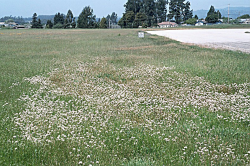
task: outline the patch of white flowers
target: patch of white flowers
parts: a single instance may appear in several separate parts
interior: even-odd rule
[[[121,132],[128,130],[134,126],[140,126],[145,128],[145,130],[152,131],[155,125],[161,126],[163,123],[165,128],[178,123],[179,113],[190,109],[199,110],[205,108],[209,111],[217,113],[217,118],[222,120],[224,111],[230,112],[230,117],[229,121],[250,121],[250,98],[249,94],[250,84],[215,85],[210,83],[199,77],[193,77],[188,74],[183,74],[176,72],[174,67],[157,67],[146,64],[137,64],[131,67],[118,68],[109,64],[101,59],[91,63],[79,63],[76,65],[49,73],[50,77],[37,76],[24,79],[33,84],[41,84],[40,89],[32,92],[32,95],[24,95],[19,99],[25,102],[25,109],[20,113],[15,115],[15,123],[23,132],[23,138],[39,143],[46,143],[53,142],[57,140],[63,141],[67,140],[84,142],[85,146],[98,148],[105,147],[105,139],[103,133],[112,132],[108,129],[116,120],[121,121],[123,125]],[[176,141],[178,138],[167,138],[158,133],[152,133],[152,135],[159,134],[159,139],[165,140],[165,142]],[[201,146],[197,153],[208,153],[208,149]],[[227,149],[227,155],[233,155],[233,149]],[[136,140],[131,138],[130,140],[137,144]]]

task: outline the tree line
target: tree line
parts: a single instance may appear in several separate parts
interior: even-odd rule
[[[113,24],[117,24],[117,15],[114,11],[112,14],[102,18],[102,20],[96,18],[96,14],[95,16],[93,10],[90,6],[86,6],[79,15],[77,19],[74,16],[72,11],[68,10],[67,14],[65,15],[59,12],[55,14],[53,20],[47,20],[46,27],[47,28],[52,29],[50,28],[60,29],[79,28],[108,28],[108,25]],[[39,17],[38,19],[37,13],[34,13],[32,17],[31,28],[35,28],[40,29],[38,28],[43,28],[43,26]]]
[[[13,16],[15,17],[11,16],[6,16],[1,18],[0,17],[0,22],[6,22],[4,23],[14,22],[20,24],[25,24],[25,20],[21,17],[19,16],[17,17]]]
[[[170,2],[167,0],[128,0],[128,2],[124,5],[125,9],[125,14],[124,12],[123,17],[119,20],[118,24],[122,27],[129,28],[135,28],[139,26],[146,27],[157,26],[157,23],[163,22],[167,20],[173,20],[178,24],[187,20],[193,16],[193,10],[190,9],[190,5],[191,5],[189,1],[185,2],[185,0],[171,0]],[[169,5],[169,11],[167,11],[167,5]],[[166,13],[168,12],[169,14]]]
[[[81,28],[106,28],[113,24],[117,24],[125,28],[138,28],[138,26],[146,27],[150,27],[156,25],[160,22],[166,21],[167,17],[169,21],[174,18],[177,23],[181,23],[183,21],[187,20],[192,17],[192,10],[190,10],[190,1],[185,2],[185,0],[171,0],[169,3],[168,0],[128,0],[124,6],[125,8],[125,12],[119,22],[117,20],[117,14],[114,12],[110,15],[101,19],[97,20],[92,8],[90,6],[86,6],[79,15],[77,22],[71,10],[68,11],[67,16],[60,13],[57,13],[54,18],[54,21],[48,20],[46,26],[48,28],[76,28],[74,27]],[[32,28],[41,28],[41,20],[37,19],[37,15],[35,12],[32,18]],[[169,13],[167,16],[167,4],[169,4]]]
[[[207,18],[206,16],[205,20],[208,24],[209,23],[215,23],[220,21],[218,20],[222,18],[221,15],[221,14],[219,10],[216,11],[214,7],[215,6],[211,6],[207,14]],[[196,24],[197,20],[199,19],[197,15],[195,15],[194,18],[191,18],[185,21],[185,23],[193,25]],[[202,18],[201,20],[203,20]]]
[[[191,24],[195,24],[198,19],[197,15],[193,17],[193,11],[190,7],[191,5],[190,1],[180,0],[128,0],[124,6],[125,8],[125,12],[122,17],[118,22],[117,18],[117,14],[114,12],[110,15],[101,19],[97,19],[92,8],[90,6],[86,6],[79,15],[77,21],[73,14],[69,9],[66,15],[60,13],[56,13],[53,20],[48,20],[46,24],[46,28],[83,28],[107,28],[114,24],[117,25],[117,24],[123,28],[129,28],[148,27],[157,26],[158,23],[166,21],[172,21],[178,24],[183,23]],[[209,23],[214,23],[221,19],[221,13],[215,10],[213,6],[211,6],[209,11],[205,20]],[[43,27],[40,19],[37,18],[37,14],[35,12],[32,18],[32,28],[41,28]],[[167,12],[167,4],[169,8]]]

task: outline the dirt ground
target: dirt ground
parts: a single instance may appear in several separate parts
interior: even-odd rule
[[[241,50],[239,51],[250,53],[250,29],[192,29],[188,30],[171,30],[151,31],[147,31],[147,33],[163,36],[179,41],[184,43],[188,43],[200,45],[210,47],[216,48],[220,48],[232,50]]]

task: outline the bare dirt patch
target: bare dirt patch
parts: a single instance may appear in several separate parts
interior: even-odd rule
[[[140,46],[138,47],[128,47],[116,48],[115,50],[123,51],[130,50],[138,50],[142,49],[151,48],[155,46]]]
[[[134,50],[141,50],[146,49],[160,47],[158,46],[153,45],[149,46],[145,46],[133,47],[126,47],[116,48],[115,50],[121,51]],[[178,44],[174,43],[171,43],[167,44],[163,45],[163,46],[168,47],[175,46]]]

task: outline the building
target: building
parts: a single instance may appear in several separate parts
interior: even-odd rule
[[[17,26],[18,26],[18,24],[14,22],[9,22],[8,24],[7,22],[7,27],[13,28]]]
[[[243,24],[250,24],[250,17],[249,19],[245,19],[243,20]]]
[[[23,29],[27,28],[23,25],[18,25],[12,28],[16,29]]]
[[[197,22],[196,22],[195,26],[202,26],[207,24],[206,21],[202,20],[201,20]]]
[[[14,22],[4,23],[6,22],[0,22],[0,27],[6,27],[13,28],[17,26],[18,26],[18,24]]]
[[[160,28],[167,28],[174,27],[178,27],[178,24],[174,22],[163,22],[158,24]]]

